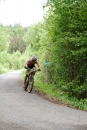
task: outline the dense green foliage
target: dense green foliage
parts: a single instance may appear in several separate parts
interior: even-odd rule
[[[2,27],[4,26],[0,26],[0,52],[5,51],[7,51],[9,46],[9,42],[10,36],[5,28]]]
[[[25,57],[22,56],[22,54],[25,50],[26,48],[24,47],[27,47],[27,43],[24,42],[23,37],[25,33],[25,31],[28,31],[24,28],[22,28],[22,26],[16,24],[14,27],[10,26],[5,26],[5,27],[2,25],[0,25],[0,65],[2,69],[0,72],[2,73],[4,69],[5,70],[7,69],[5,68],[10,69],[18,69],[23,68],[23,62],[25,61]]]
[[[14,27],[10,26],[9,28],[8,26],[8,30],[11,36],[11,38],[9,46],[9,53],[13,53],[17,51],[17,50],[21,52],[22,54],[24,52],[27,46],[27,44],[28,43],[24,42],[23,37],[25,33],[27,30],[28,29],[24,28],[19,24],[15,24]]]
[[[14,25],[16,26],[7,26],[3,27],[3,25],[0,25],[0,62],[1,60],[0,67],[1,67],[3,71],[5,68],[12,69],[19,69],[23,68],[24,63],[27,59],[33,55],[37,55],[41,68],[42,71],[37,75],[38,79],[36,79],[36,87],[37,87],[43,92],[58,99],[61,96],[60,100],[65,100],[62,98],[65,98],[69,104],[73,105],[75,107],[85,110],[87,101],[87,46],[87,1],[85,0],[47,0],[47,2],[43,7],[47,10],[44,16],[44,21],[41,23],[35,24],[30,26],[26,28],[24,28],[19,24]],[[48,87],[47,91],[44,91],[46,86]],[[68,101],[70,101],[71,99],[72,103]]]
[[[48,0],[47,6],[49,7],[48,17],[46,19],[46,28],[48,32],[50,39],[52,39],[52,50],[50,47],[51,55],[51,74],[54,76],[51,76],[53,79],[53,81],[59,83],[59,87],[60,87],[65,91],[67,91],[70,96],[75,96],[78,98],[82,98],[87,97],[87,53],[87,16],[87,10],[86,12],[87,6],[87,2],[82,0],[80,1],[70,0],[72,1],[66,0],[61,1],[59,0]],[[56,76],[55,74],[56,72]]]

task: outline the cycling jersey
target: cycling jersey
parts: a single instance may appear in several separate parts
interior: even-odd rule
[[[31,59],[30,59],[27,61],[27,66],[30,68],[32,68],[36,65],[34,64],[38,64],[38,62]]]

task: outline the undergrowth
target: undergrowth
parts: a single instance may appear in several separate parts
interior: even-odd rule
[[[77,98],[73,97],[69,97],[68,94],[57,87],[55,85],[41,82],[37,77],[35,74],[35,78],[34,87],[41,92],[49,97],[50,97],[55,100],[57,101],[58,100],[59,102],[59,99],[61,103],[66,105],[70,107],[82,110],[87,111],[87,99],[82,99],[78,100]],[[22,79],[24,79],[25,72],[23,70],[22,73]]]

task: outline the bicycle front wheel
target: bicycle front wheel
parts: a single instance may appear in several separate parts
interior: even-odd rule
[[[28,84],[28,80],[24,85],[24,90],[27,90]]]
[[[27,90],[28,84],[29,82],[27,77],[26,83],[25,81],[24,86],[24,90]]]
[[[27,90],[30,94],[33,88],[34,78],[34,77],[35,76],[31,75],[29,77],[29,84]]]

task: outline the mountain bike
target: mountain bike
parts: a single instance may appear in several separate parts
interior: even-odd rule
[[[31,93],[32,90],[34,85],[34,76],[37,71],[40,71],[40,69],[35,70],[37,69],[28,69],[28,75],[26,80],[24,84],[24,90],[27,90],[29,94],[30,93]]]

